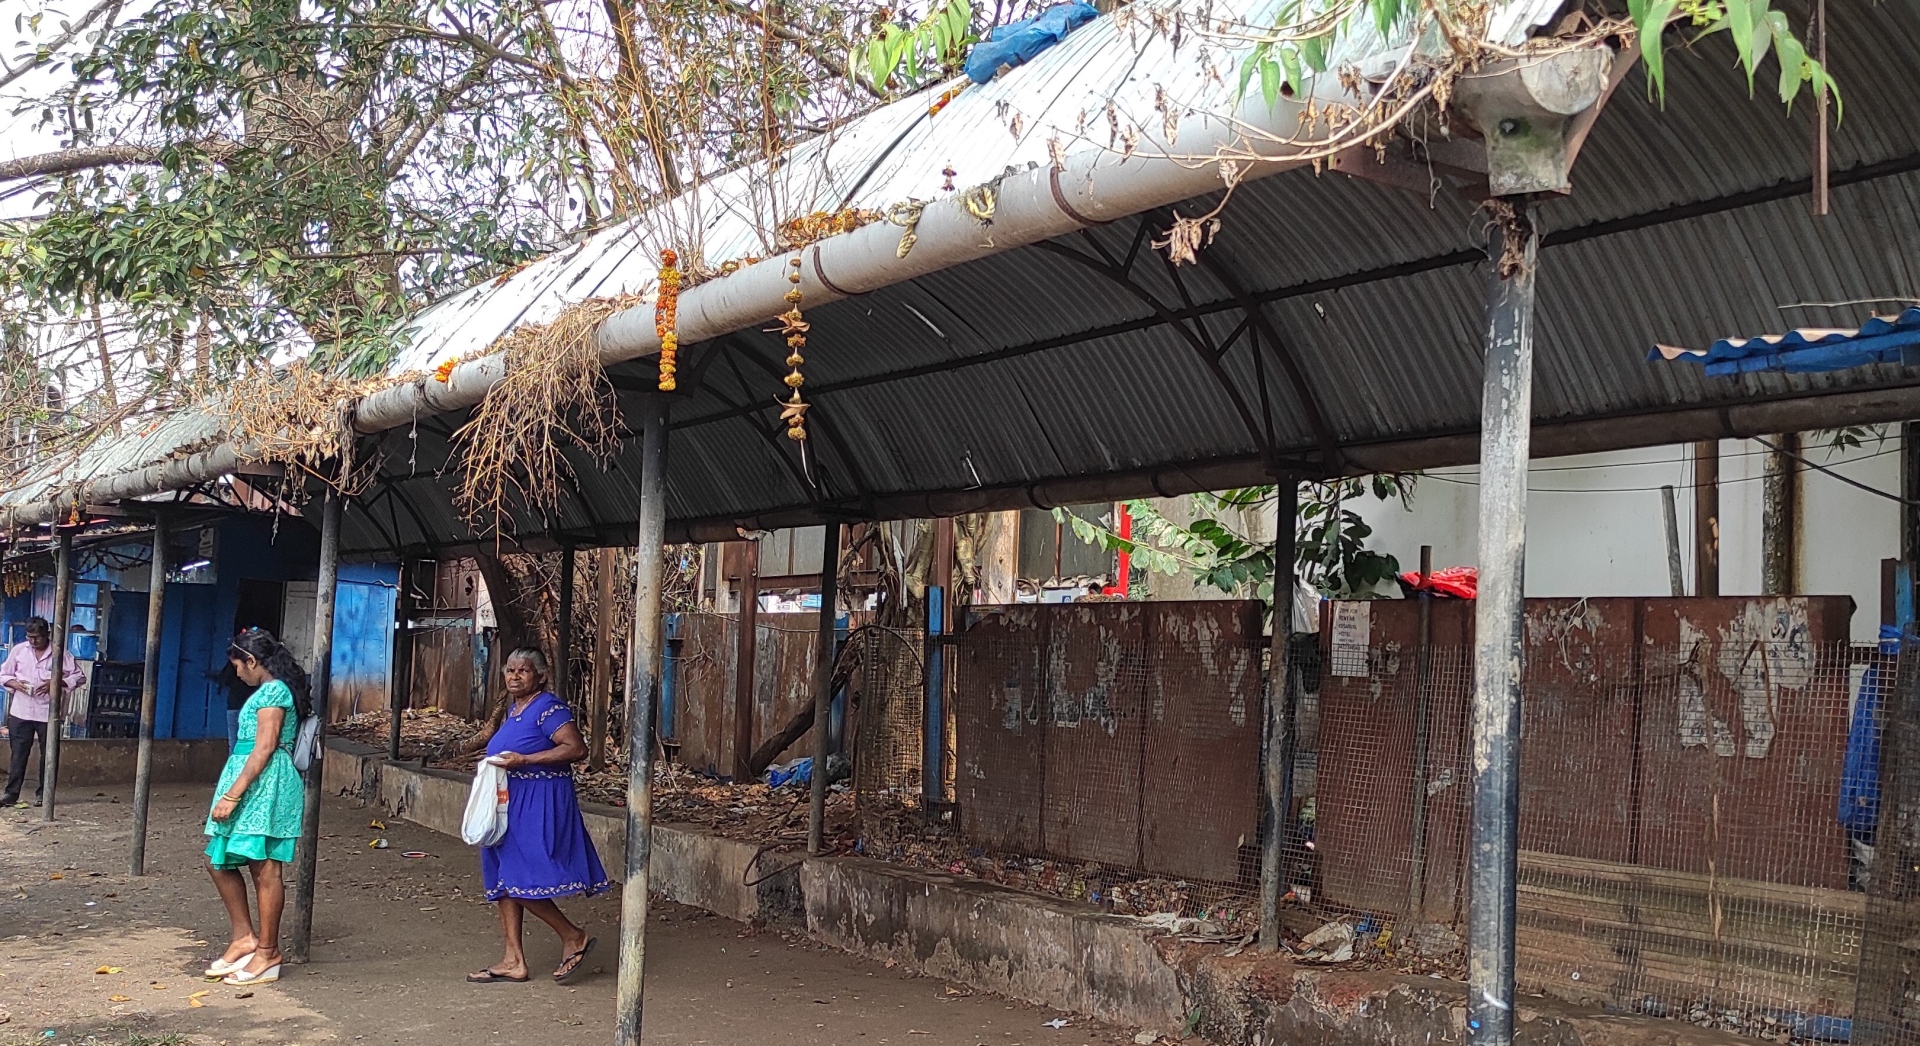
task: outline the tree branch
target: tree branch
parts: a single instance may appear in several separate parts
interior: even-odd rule
[[[765,27],[774,36],[797,45],[829,72],[838,77],[852,80],[873,97],[884,100],[886,96],[874,86],[851,75],[846,63],[819,45],[815,36],[764,15],[740,0],[717,0],[720,8],[740,19],[760,25],[764,20]]]
[[[65,174],[116,166],[152,166],[161,163],[164,148],[138,145],[116,144],[65,149],[56,152],[31,155],[0,163],[0,183]],[[224,159],[238,148],[238,143],[222,138],[213,138],[191,144],[217,160]]]
[[[58,52],[76,39],[103,16],[110,22],[118,13],[123,0],[102,0],[59,36],[36,49],[33,58],[19,66],[0,73],[0,89],[4,89],[26,74],[47,64]]]

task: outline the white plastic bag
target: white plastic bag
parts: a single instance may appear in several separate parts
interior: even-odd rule
[[[498,844],[505,834],[508,826],[508,787],[506,770],[489,758],[477,766],[463,820],[462,836],[467,845],[490,846]]]

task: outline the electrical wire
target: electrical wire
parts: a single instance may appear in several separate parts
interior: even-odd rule
[[[1646,486],[1574,488],[1551,488],[1529,487],[1529,493],[1607,493],[1656,492],[1670,485],[1677,490],[1695,489],[1698,485],[1691,477],[1691,459],[1682,459],[1673,463],[1682,465],[1681,483]],[[1830,469],[1793,454],[1786,454],[1810,469],[1822,472],[1836,479],[1876,495],[1905,504],[1919,504],[1845,477]],[[1460,476],[1428,472],[1421,474],[1420,479],[1466,486],[1479,487],[1478,479],[1467,479]],[[1723,487],[1739,483],[1761,481],[1767,478],[1765,474],[1718,480],[1716,485]],[[1899,452],[1899,447],[1849,459],[1852,462],[1859,462]]]

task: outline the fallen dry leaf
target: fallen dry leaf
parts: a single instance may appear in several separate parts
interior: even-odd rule
[[[155,991],[163,991],[168,988],[165,984],[157,982],[152,982],[151,989]]]
[[[370,828],[383,830],[387,827],[383,821],[377,819],[370,821],[369,826]]]
[[[99,967],[94,971],[96,975],[101,975],[118,974],[124,971],[122,967],[104,965]]]
[[[188,1003],[191,1008],[203,1008],[204,1004],[201,999],[193,998],[189,998]]]
[[[203,990],[193,993],[188,996],[189,999],[196,999],[203,998],[212,992],[209,990]]]
[[[114,994],[109,997],[109,1001],[118,1003],[130,1001],[131,997],[119,994]]]
[[[235,998],[238,999],[247,999],[253,997],[254,991],[249,990],[236,993]]]
[[[53,872],[48,875],[49,880],[61,880],[65,877],[63,872]]]

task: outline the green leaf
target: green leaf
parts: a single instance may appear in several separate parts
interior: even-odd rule
[[[1726,11],[1725,22],[1734,42],[1741,65],[1746,74],[1751,94],[1757,62],[1754,52],[1754,31],[1760,20],[1754,8],[1756,4],[1764,6],[1767,0],[1724,0]]]
[[[1780,71],[1778,87],[1780,100],[1790,107],[1808,78],[1807,57],[1803,45],[1791,34],[1776,38],[1776,56],[1780,66]]]
[[[1236,98],[1243,100],[1252,77],[1259,68],[1270,46],[1269,42],[1261,42],[1250,51],[1242,61]]]
[[[1297,47],[1288,46],[1281,49],[1280,61],[1290,93],[1295,98],[1301,98],[1305,93],[1301,59]]]
[[[1370,0],[1375,27],[1383,38],[1387,36],[1400,15],[1400,0]]]
[[[1313,37],[1300,41],[1300,53],[1309,68],[1318,73],[1324,73],[1327,69],[1327,62],[1324,37]],[[1677,3],[1677,0],[1664,0],[1670,3]]]
[[[1266,104],[1270,110],[1276,106],[1279,95],[1279,89],[1281,81],[1281,70],[1279,64],[1271,58],[1267,58],[1262,61],[1260,69],[1262,92]]]
[[[893,67],[889,60],[889,46],[882,38],[877,38],[868,43],[867,70],[870,81],[876,88],[884,90],[886,81]]]
[[[1663,106],[1665,99],[1664,66],[1664,31],[1678,5],[1678,0],[1651,0],[1644,20],[1638,23],[1640,45],[1650,96],[1656,97]]]

